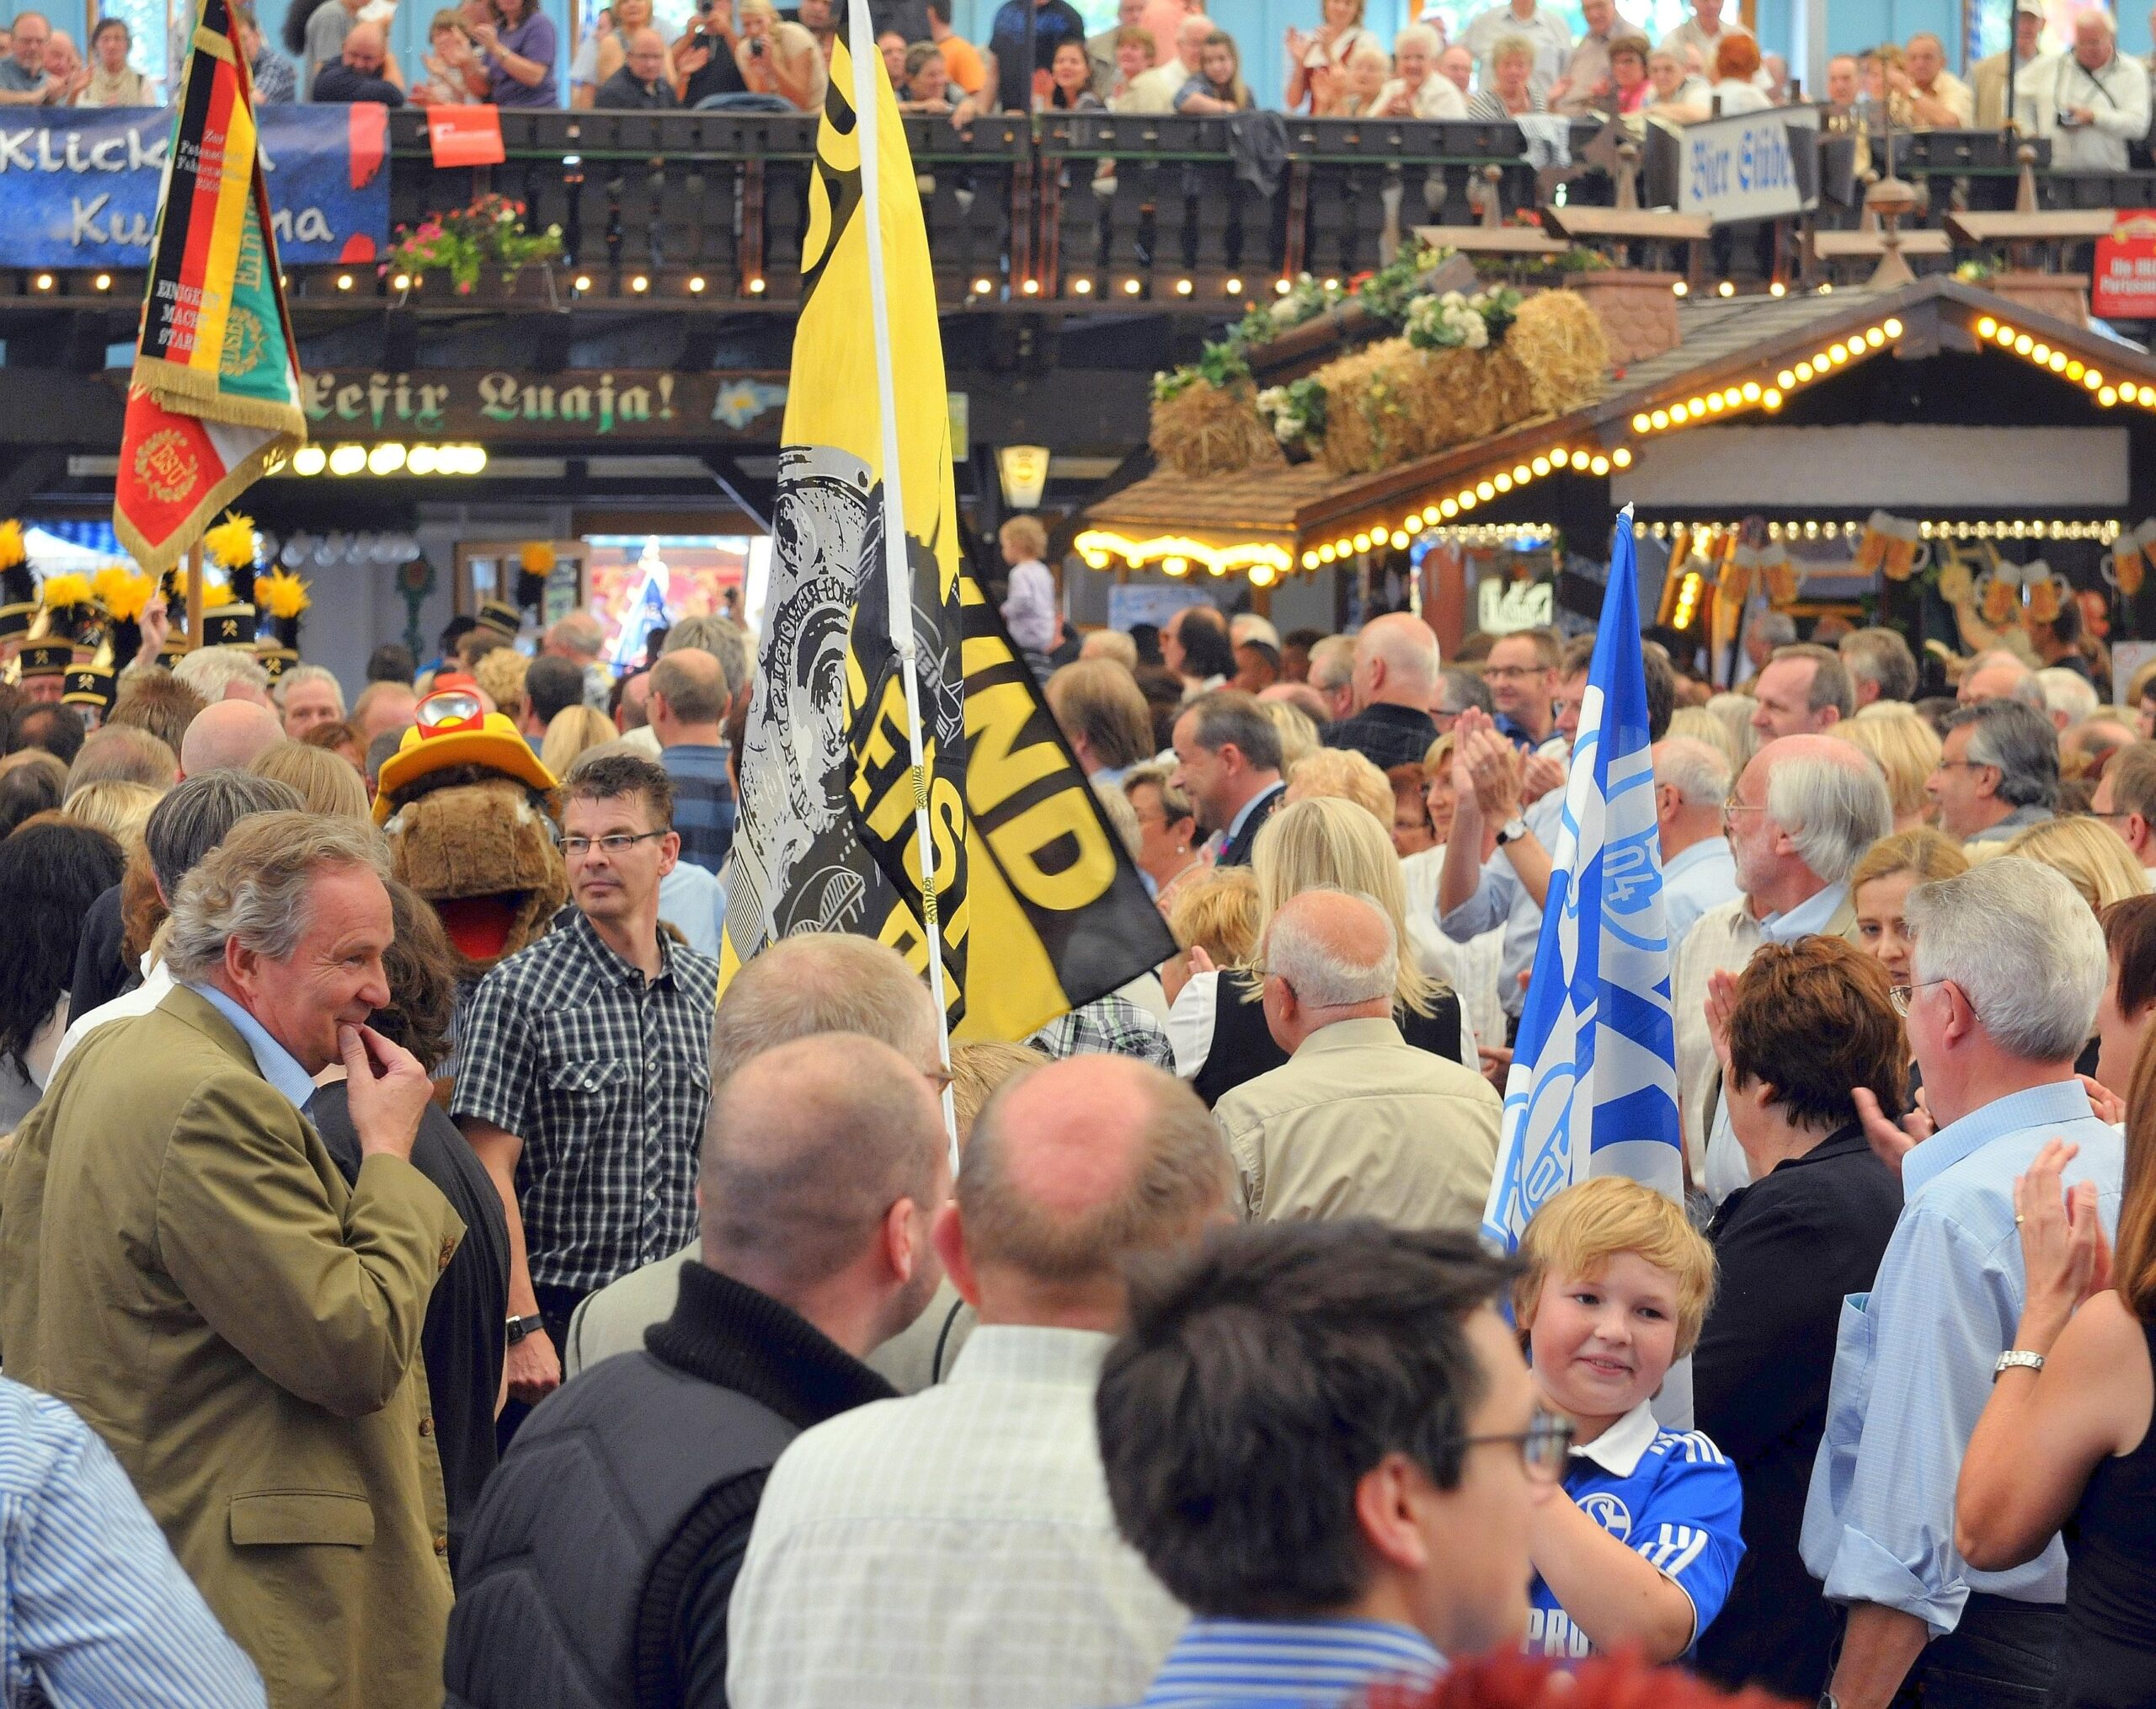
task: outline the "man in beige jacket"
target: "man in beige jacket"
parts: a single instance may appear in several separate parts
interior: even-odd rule
[[[1266,933],[1263,1001],[1269,1032],[1292,1060],[1223,1095],[1213,1111],[1236,1167],[1243,1214],[1251,1220],[1316,1220],[1369,1215],[1400,1227],[1473,1233],[1480,1226],[1498,1151],[1502,1100],[1482,1077],[1459,1064],[1406,1044],[1392,1015],[1400,953],[1390,921],[1371,900],[1337,891],[1313,889],[1294,897],[1277,912]]]
[[[110,1447],[216,1616],[262,1671],[272,1709],[407,1709],[441,1701],[441,1651],[451,1598],[444,1495],[419,1340],[428,1297],[464,1230],[445,1198],[408,1160],[431,1087],[417,1060],[364,1024],[389,999],[382,961],[393,937],[383,847],[373,829],[292,811],[245,817],[179,887],[165,953],[177,985],[154,1012],[100,1028],[69,1058],[19,1134],[0,1197],[0,1348],[9,1375],[67,1401]],[[303,1111],[315,1075],[341,1057],[363,1161],[350,1188]]]

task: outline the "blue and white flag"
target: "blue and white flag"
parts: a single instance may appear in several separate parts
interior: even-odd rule
[[[1562,1188],[1596,1174],[1623,1174],[1681,1199],[1683,1183],[1668,940],[1638,608],[1637,571],[1630,507],[1617,521],[1609,580],[1570,769],[1540,938],[1507,1087],[1500,1154],[1484,1220],[1485,1236],[1512,1251],[1534,1213]]]

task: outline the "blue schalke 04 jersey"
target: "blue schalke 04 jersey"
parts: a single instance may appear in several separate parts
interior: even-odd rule
[[[1742,1496],[1738,1473],[1710,1439],[1699,1432],[1676,1433],[1660,1429],[1646,1402],[1590,1444],[1573,1450],[1564,1493],[1606,1531],[1643,1557],[1686,1594],[1694,1609],[1694,1643],[1716,1616],[1727,1597],[1744,1546],[1740,1532]],[[1526,1648],[1529,1653],[1566,1660],[1582,1660],[1593,1651],[1588,1638],[1574,1626],[1539,1573],[1532,1583]]]

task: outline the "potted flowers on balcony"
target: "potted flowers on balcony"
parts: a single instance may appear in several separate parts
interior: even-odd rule
[[[559,227],[533,232],[526,227],[525,204],[491,192],[458,210],[429,216],[414,227],[399,227],[379,271],[387,278],[400,307],[417,295],[532,301],[558,307],[554,264],[563,254]]]

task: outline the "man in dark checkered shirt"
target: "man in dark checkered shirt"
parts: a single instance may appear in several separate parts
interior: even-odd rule
[[[708,1052],[718,973],[717,964],[659,934],[657,888],[679,857],[670,783],[664,768],[638,756],[605,756],[572,773],[565,788],[563,842],[574,906],[545,937],[499,964],[478,984],[467,1017],[452,1111],[504,1199],[511,1240],[508,1373],[512,1397],[533,1405],[560,1382],[558,1351],[569,1316],[584,1296],[640,1265],[680,1249],[696,1233],[694,1184],[710,1087]]]
[[[1360,751],[1382,771],[1402,764],[1420,763],[1438,734],[1428,711],[1438,685],[1440,656],[1434,634],[1421,617],[1402,612],[1378,616],[1364,626],[1356,640],[1351,689],[1355,709],[1352,716],[1325,725],[1321,737],[1326,746]]]

